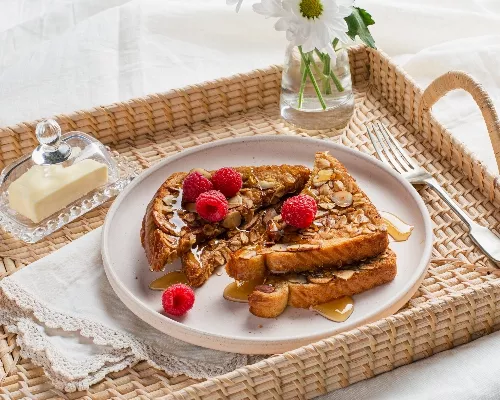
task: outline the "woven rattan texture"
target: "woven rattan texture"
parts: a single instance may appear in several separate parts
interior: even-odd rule
[[[110,375],[101,383],[84,392],[66,394],[55,390],[41,370],[26,360],[20,360],[13,336],[0,330],[1,387],[0,398],[30,398],[107,399],[153,398],[206,399],[229,398],[234,399],[309,398],[356,382],[468,341],[496,329],[500,321],[500,281],[495,273],[487,274],[493,268],[471,242],[462,223],[433,192],[422,187],[420,191],[434,222],[435,244],[433,253],[434,261],[424,282],[406,308],[395,315],[370,325],[264,361],[216,379],[200,382],[184,377],[171,378],[144,363]],[[121,153],[134,159],[144,168],[180,150],[219,139],[249,135],[292,134],[325,138],[373,154],[373,149],[366,135],[366,123],[382,120],[415,159],[433,173],[436,177],[475,220],[500,232],[500,191],[493,177],[457,143],[451,139],[449,133],[425,112],[419,119],[420,89],[381,53],[360,48],[351,50],[351,65],[356,94],[356,111],[348,127],[342,131],[302,132],[285,125],[280,119],[278,108],[281,69],[273,68],[181,90],[67,116],[58,117],[64,130],[77,129],[91,133]],[[0,244],[1,255],[0,272],[6,275],[51,252],[102,224],[107,208],[103,206],[72,223],[42,242],[29,246],[3,234]],[[5,164],[32,149],[35,143],[34,122],[0,130],[0,162]]]

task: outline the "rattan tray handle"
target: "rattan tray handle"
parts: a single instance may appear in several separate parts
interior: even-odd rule
[[[422,96],[419,107],[419,125],[422,130],[423,117],[431,108],[436,102],[449,92],[456,89],[462,89],[468,92],[474,99],[481,111],[486,124],[498,167],[500,171],[500,124],[496,110],[490,97],[483,87],[470,76],[466,73],[461,71],[450,71],[434,80],[425,90]]]

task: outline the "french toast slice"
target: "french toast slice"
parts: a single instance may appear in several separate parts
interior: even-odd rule
[[[279,214],[282,202],[281,201],[275,205],[270,206],[257,212],[253,218],[248,222],[239,227],[239,229],[231,229],[222,235],[203,243],[196,245],[189,251],[181,255],[182,270],[186,275],[189,285],[193,287],[198,287],[204,284],[212,274],[216,268],[223,266],[229,258],[231,253],[236,251],[246,245],[261,242],[266,232],[267,223],[273,218]]]
[[[330,269],[296,274],[274,275],[268,276],[262,285],[256,286],[248,298],[249,309],[252,314],[265,318],[273,318],[279,316],[288,305],[298,308],[308,308],[334,300],[344,296],[351,296],[368,290],[393,280],[396,275],[397,270],[395,253],[389,247],[385,252],[371,259],[337,269]]]
[[[196,212],[194,203],[182,204],[182,188],[183,180],[189,174],[182,172],[174,173],[164,182],[148,205],[143,219],[141,231],[141,242],[145,251],[150,267],[154,271],[162,271],[165,265],[171,263],[180,256],[190,250],[192,246],[213,238],[229,229],[237,227],[240,223],[247,223],[253,218],[256,211],[262,208],[276,203],[286,194],[296,192],[302,189],[309,178],[310,170],[306,167],[299,165],[270,165],[254,167],[239,167],[233,168],[242,175],[243,185],[238,194],[229,200],[229,213],[223,221],[216,223],[211,223],[202,219]],[[196,170],[209,178],[212,173],[201,169]]]
[[[349,264],[381,254],[388,246],[387,228],[375,207],[340,161],[325,152],[316,154],[314,169],[302,193],[312,196],[317,201],[318,209],[314,222],[306,229],[296,229],[285,224],[279,216],[272,220],[268,228],[268,239],[266,243],[245,247],[232,254],[226,266],[228,275],[239,281],[263,279],[269,273],[275,274],[306,271]]]

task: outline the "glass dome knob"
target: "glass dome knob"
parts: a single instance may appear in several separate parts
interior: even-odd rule
[[[37,124],[35,133],[40,145],[32,152],[32,159],[35,164],[42,165],[48,165],[59,164],[67,160],[71,154],[71,147],[61,139],[61,129],[58,123],[54,120],[48,119]]]

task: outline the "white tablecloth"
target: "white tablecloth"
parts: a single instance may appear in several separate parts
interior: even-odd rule
[[[253,0],[245,0],[241,12],[237,14],[221,0],[1,0],[0,5],[0,125],[6,125],[122,100],[282,62],[285,43],[283,36],[273,30],[273,22],[253,13],[250,6]],[[358,0],[357,5],[367,8],[378,22],[372,30],[379,46],[397,61],[423,86],[439,75],[451,69],[465,70],[474,76],[485,86],[500,107],[500,0]],[[482,379],[482,397],[478,396],[473,379],[460,379],[462,375],[484,377],[500,368],[491,350],[498,337],[492,336],[463,348],[393,372],[333,394],[332,398],[340,399],[363,398],[366,392],[378,399],[403,398],[458,398],[450,388],[460,384],[463,398],[497,398],[497,386],[493,380]],[[456,92],[442,100],[435,108],[438,117],[486,163],[493,172],[497,172],[492,150],[478,109],[465,93]],[[398,380],[404,370],[407,378]],[[430,368],[422,373],[422,365]],[[438,372],[442,380],[434,379]]]

